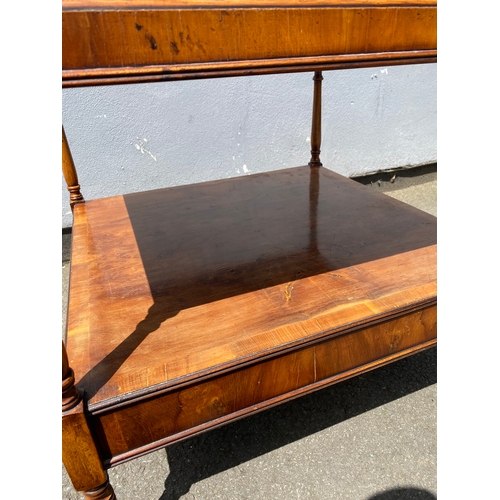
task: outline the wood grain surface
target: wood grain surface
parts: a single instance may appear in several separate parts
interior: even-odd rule
[[[321,71],[315,71],[313,79],[314,83],[312,116],[311,133],[311,158],[308,165],[312,167],[323,166],[320,159],[321,147],[321,141],[322,133],[321,135],[322,117],[322,83],[323,77]]]
[[[114,466],[136,456],[161,448],[175,441],[186,438],[233,420],[259,411],[375,368],[399,358],[432,346],[436,344],[436,306],[431,306],[382,322],[371,327],[358,329],[324,342],[221,375],[204,380],[198,380],[187,386],[161,393],[154,397],[146,398],[132,405],[124,405],[93,415],[96,432],[106,467]]]
[[[104,469],[158,448],[428,348],[436,343],[436,218],[320,167],[320,70],[432,62],[437,56],[436,1],[424,0],[245,0],[63,0],[62,27],[63,87],[303,71],[316,71],[311,165],[219,181],[112,197],[83,203],[76,172],[63,131],[63,169],[70,191],[74,217],[66,352],[63,348],[63,461],[76,489],[90,499],[110,500],[115,498]]]
[[[265,3],[258,0],[244,4],[233,2],[209,3],[202,1],[150,2],[140,7],[134,2],[97,1],[93,2],[63,1],[63,27],[62,40],[63,86],[118,83],[170,79],[269,73],[280,71],[297,71],[319,65],[318,70],[350,65],[396,64],[435,60],[437,52],[437,11],[435,2],[328,2],[318,1]]]
[[[131,9],[133,10],[151,8],[159,9],[166,8],[189,8],[193,7],[204,8],[226,8],[231,9],[245,7],[258,7],[262,8],[279,7],[293,8],[308,7],[343,7],[356,6],[360,7],[415,6],[436,6],[436,0],[272,0],[177,0],[62,0],[63,10],[95,10]]]
[[[80,190],[80,186],[78,180],[77,172],[74,163],[70,149],[68,145],[66,136],[63,126],[62,131],[62,170],[70,196],[70,206],[72,207],[77,203],[85,202]]]
[[[72,480],[75,489],[81,491],[87,489],[97,488],[107,482],[108,478],[103,466],[92,431],[89,426],[85,413],[84,402],[80,401],[78,405],[63,413],[62,420],[62,439],[64,444],[62,448],[62,456],[65,467]]]
[[[67,346],[70,366],[74,369],[78,387],[86,391],[91,411],[96,411],[252,362],[362,324],[377,321],[420,304],[436,303],[436,218],[324,169],[300,167],[263,174],[108,198],[75,205]]]

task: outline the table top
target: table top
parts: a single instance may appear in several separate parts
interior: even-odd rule
[[[306,166],[232,179],[93,200],[75,206],[67,347],[78,385],[86,390],[92,408],[147,391],[150,386],[170,387],[289,349],[359,325],[367,324],[436,301],[436,218],[327,170]]]
[[[261,74],[435,62],[437,55],[437,8],[435,0],[249,0],[245,2],[230,0],[64,0],[62,20],[63,86],[103,85],[121,83],[136,83],[182,79]]]
[[[180,8],[184,7],[191,8],[197,7],[202,8],[219,7],[223,7],[231,9],[251,7],[270,8],[283,7],[292,8],[315,7],[350,7],[357,6],[367,7],[390,6],[435,6],[438,0],[243,0],[130,0],[62,0],[62,10],[77,9],[132,9],[155,8]]]

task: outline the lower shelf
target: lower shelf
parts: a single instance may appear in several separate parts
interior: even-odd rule
[[[67,345],[69,359],[79,387],[85,390],[89,414],[104,446],[101,451],[109,466],[182,438],[429,347],[436,343],[436,218],[323,168],[305,166],[250,176],[89,201],[75,206],[74,217]],[[128,419],[143,423],[144,434],[125,432]]]

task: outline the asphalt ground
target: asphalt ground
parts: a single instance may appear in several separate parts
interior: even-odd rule
[[[437,349],[433,348],[362,375],[171,446],[111,469],[108,475],[119,500],[285,500],[300,499],[325,500],[432,500],[437,498]],[[423,168],[379,174],[355,180],[422,210],[437,216],[437,168],[431,165]],[[69,273],[69,234],[63,234],[63,333],[66,311],[67,285]],[[75,492],[63,466],[62,475],[62,500],[81,500],[84,496]]]

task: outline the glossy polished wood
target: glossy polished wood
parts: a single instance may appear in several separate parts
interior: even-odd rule
[[[248,362],[358,324],[435,299],[435,218],[383,196],[323,168],[300,167],[247,177],[89,201],[76,207],[73,239],[74,259],[72,264],[67,345],[78,386],[86,391],[90,408],[95,410],[144,395],[150,387],[165,388]],[[317,181],[317,205],[310,210],[310,187]]]
[[[355,6],[359,7],[420,6],[436,6],[436,0],[275,0],[271,2],[267,0],[153,0],[63,0],[63,9],[87,10],[94,9],[102,10],[119,9],[142,9],[153,8],[157,9],[168,8],[178,8],[182,9],[192,7],[208,9],[209,8],[225,7],[231,9],[242,7],[259,7],[264,8],[281,7],[291,9],[301,7],[329,7],[334,5],[338,7],[350,7]]]
[[[82,399],[81,393],[76,389],[74,376],[74,372],[69,365],[66,348],[63,341],[62,346],[62,412],[69,410],[77,405]]]
[[[69,311],[68,347],[75,372],[81,376],[76,385],[85,392],[105,467],[111,466],[223,423],[352,376],[436,344],[436,218],[320,167],[300,167],[263,174],[89,201],[75,207],[74,246]]]
[[[144,398],[133,405],[118,406],[95,415],[95,424],[106,467],[116,465],[142,454],[161,448],[177,440],[186,438],[236,419],[262,410],[362,373],[432,346],[436,344],[436,306],[430,306],[369,327],[365,326],[337,336],[332,340],[313,345],[218,376],[196,381],[183,387],[161,392],[151,398]]]
[[[311,165],[276,171],[245,177],[82,202],[75,166],[63,131],[63,171],[70,190],[74,218],[66,353],[63,343],[63,461],[74,485],[87,499],[114,500],[105,469],[158,448],[364,372],[436,344],[436,219],[318,166],[321,135],[321,70],[431,62],[436,60],[436,1],[344,0],[246,0],[63,0],[63,87],[303,71],[315,71]]]
[[[82,2],[63,0],[63,86],[70,86],[167,80],[171,79],[270,73],[341,67],[398,64],[435,61],[437,53],[436,2],[400,2],[376,1],[349,2],[334,0],[328,3],[320,1],[281,1],[273,3],[255,2],[215,2],[159,1],[138,6],[133,2],[98,1]]]
[[[108,476],[104,469],[98,446],[94,438],[94,433],[89,424],[84,405],[84,401],[82,400],[75,406],[67,411],[63,412],[62,419],[62,440],[63,442],[62,453],[63,462],[76,490],[81,491],[95,489],[103,490],[102,486],[105,486],[108,481]]]
[[[116,500],[116,495],[115,497],[114,491],[110,484],[108,479],[108,481],[99,487],[95,489],[84,492],[84,498],[87,500]]]
[[[316,71],[313,78],[314,86],[312,116],[311,139],[311,158],[309,164],[312,167],[323,166],[320,159],[321,147],[321,135],[322,113],[322,83],[323,77],[321,71]]]
[[[70,196],[70,206],[72,207],[77,203],[84,202],[84,198],[80,191],[80,187],[76,170],[72,156],[63,127],[62,130],[62,169]]]

